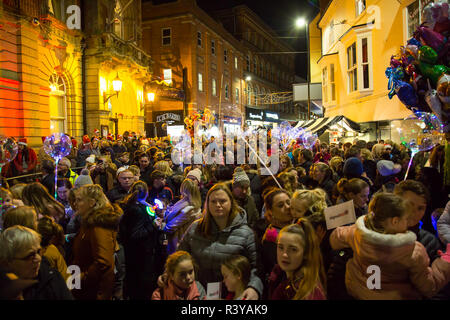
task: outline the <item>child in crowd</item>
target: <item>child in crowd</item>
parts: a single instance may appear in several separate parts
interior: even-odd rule
[[[322,212],[327,207],[326,198],[326,193],[321,189],[317,188],[312,190],[297,190],[293,195],[291,201],[291,215],[296,219],[308,216],[315,213]]]
[[[154,291],[152,296],[152,300],[204,300],[206,297],[206,293],[203,287],[199,282],[195,280],[195,275],[194,262],[192,257],[187,251],[178,251],[168,256],[166,263],[166,270],[168,277],[166,285],[164,288],[159,288]]]
[[[409,203],[399,196],[388,193],[377,193],[369,204],[369,214],[359,217],[354,225],[341,227],[334,230],[330,238],[331,247],[335,250],[347,247],[352,247],[354,257],[347,263],[346,280],[346,286],[350,295],[356,299],[371,300],[380,299],[387,300],[420,299],[424,297],[431,297],[447,284],[450,278],[450,257],[449,246],[447,252],[437,259],[429,266],[430,260],[423,245],[417,241],[414,233],[408,230],[408,221],[410,209]],[[375,290],[371,289],[367,284],[372,282],[368,278],[373,276],[373,271],[368,273],[370,267],[381,270],[378,281],[374,281]]]
[[[306,218],[302,218],[295,224],[289,225],[283,228],[280,232],[277,239],[277,262],[269,278],[269,300],[326,300],[326,294],[325,287],[326,281],[319,244],[316,232],[310,222]]]
[[[228,296],[224,299],[229,300],[243,300],[242,295],[245,289],[247,288],[251,273],[251,267],[250,263],[246,257],[239,255],[234,255],[222,263],[221,268],[221,272],[224,279],[223,281],[228,291]]]

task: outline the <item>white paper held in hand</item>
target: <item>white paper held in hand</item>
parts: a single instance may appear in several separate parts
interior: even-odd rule
[[[207,300],[220,300],[221,292],[221,282],[216,282],[212,283],[207,283]]]
[[[341,226],[354,223],[356,220],[355,210],[354,207],[353,200],[352,200],[324,209],[324,213],[327,227],[327,230],[333,229]]]

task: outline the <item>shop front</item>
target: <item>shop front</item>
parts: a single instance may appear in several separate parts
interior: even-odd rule
[[[258,109],[246,107],[246,127],[251,128],[263,127],[270,128],[276,127],[281,122],[279,114],[275,112]]]
[[[183,116],[183,110],[170,110],[168,111],[153,111],[153,123],[154,129],[150,128],[149,132],[147,132],[147,136],[152,137],[164,137],[168,135],[173,136],[179,136],[184,129]]]
[[[236,134],[240,132],[241,130],[242,123],[242,119],[240,118],[228,116],[223,116],[224,130],[225,134],[230,133],[234,133]]]

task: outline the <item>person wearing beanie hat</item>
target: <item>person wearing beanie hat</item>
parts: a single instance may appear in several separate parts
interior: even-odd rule
[[[92,178],[90,177],[89,170],[87,169],[83,169],[78,177],[75,181],[74,186],[74,188],[78,188],[84,185],[93,184]]]
[[[252,228],[253,228],[259,217],[255,202],[253,198],[250,194],[250,180],[245,171],[242,167],[236,167],[233,174],[233,178],[229,186],[233,196],[237,202],[240,207],[245,210],[247,217],[247,224]]]
[[[374,185],[374,190],[379,190],[385,192],[393,192],[395,186],[400,180],[395,176],[402,171],[402,167],[400,164],[396,164],[389,160],[379,160],[377,163],[377,174]]]
[[[202,180],[201,179],[202,173],[200,169],[196,168],[190,171],[189,171],[186,177],[187,178],[192,180],[196,182],[198,186],[200,184]]]
[[[93,154],[90,137],[86,135],[85,134],[82,138],[82,142],[78,151],[77,150],[76,165],[78,167],[84,167],[86,164],[86,159],[92,154]]]
[[[72,184],[73,185],[75,184],[75,180],[78,178],[78,174],[71,170],[71,163],[69,159],[65,157],[58,162],[57,171],[59,179],[60,178],[67,178]]]
[[[35,152],[32,148],[28,148],[27,138],[20,138],[18,144],[18,152],[16,157],[11,164],[11,171],[13,176],[17,176],[29,174],[34,172],[36,168],[37,162],[37,156]]]
[[[362,175],[364,171],[363,166],[361,160],[355,157],[351,157],[346,160],[344,164],[343,171],[344,176],[349,179],[354,178],[358,178]]]

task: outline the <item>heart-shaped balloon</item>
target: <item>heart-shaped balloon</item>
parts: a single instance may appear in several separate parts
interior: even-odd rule
[[[58,161],[70,154],[72,147],[72,142],[70,138],[66,135],[62,133],[56,133],[49,136],[45,139],[43,147],[45,152],[54,159]]]
[[[18,146],[14,138],[10,137],[6,137],[0,136],[0,170],[5,165],[14,160],[17,155],[18,151]]]

